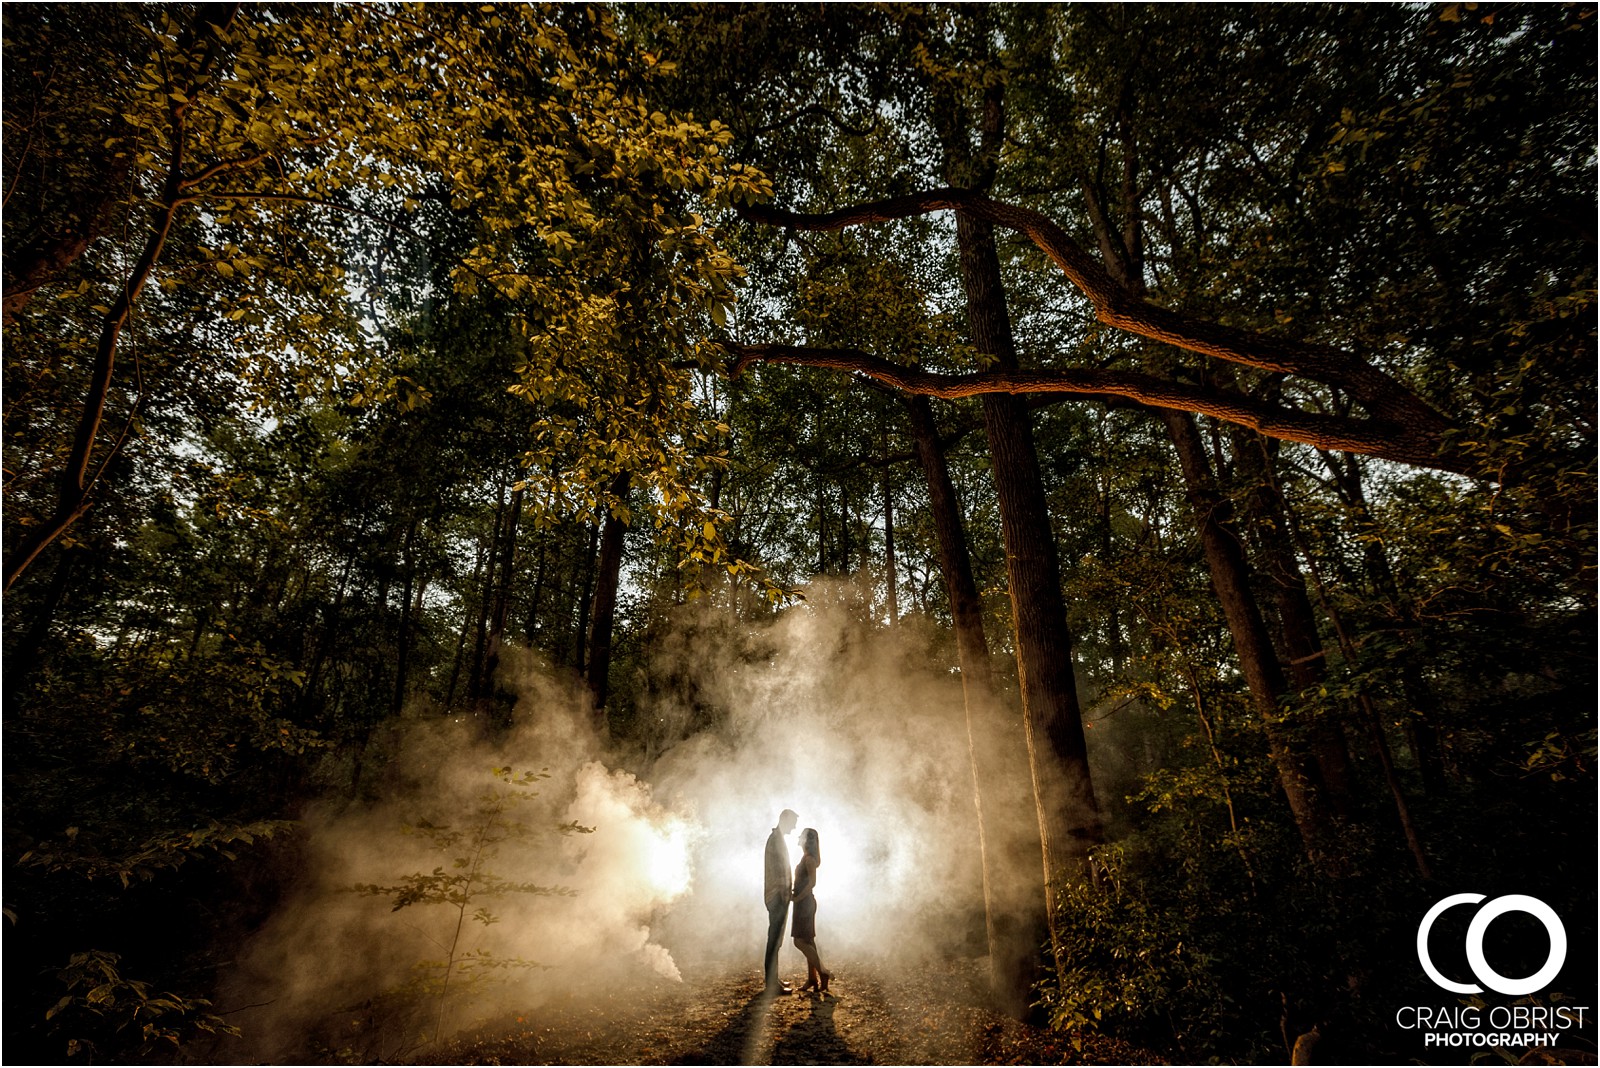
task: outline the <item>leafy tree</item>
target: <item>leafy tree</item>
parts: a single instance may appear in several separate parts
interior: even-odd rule
[[[212,344],[230,344],[272,366],[285,354],[360,348],[361,328],[343,294],[341,257],[326,225],[329,213],[373,220],[391,235],[408,233],[407,218],[429,194],[476,216],[478,229],[453,274],[468,292],[485,287],[526,305],[529,334],[524,388],[539,399],[566,393],[593,412],[598,428],[635,414],[677,415],[662,389],[675,379],[669,368],[624,357],[611,379],[574,375],[573,366],[606,345],[617,293],[605,282],[641,241],[650,247],[656,284],[648,295],[669,345],[684,341],[683,312],[725,314],[735,268],[683,200],[700,192],[725,201],[761,190],[760,179],[717,156],[717,131],[652,110],[638,93],[651,68],[620,67],[614,30],[596,12],[554,8],[403,12],[304,8],[287,17],[240,8],[140,10],[126,36],[148,42],[109,101],[95,104],[128,127],[114,151],[134,176],[120,207],[139,236],[124,249],[126,266],[107,264],[106,293],[71,275],[87,246],[52,281],[72,301],[26,302],[33,314],[9,323],[9,346],[30,370],[50,361],[87,383],[63,463],[34,448],[26,466],[30,479],[59,485],[54,506],[36,489],[28,507],[12,505],[30,531],[13,536],[6,586],[88,509],[101,472],[121,446],[102,437],[112,394],[140,387],[118,377],[118,357],[144,289],[182,291],[192,276],[217,290]],[[72,31],[48,9],[38,9],[26,48],[43,49]],[[56,87],[40,71],[36,112],[63,113],[50,92],[82,92],[74,83]],[[7,123],[9,153],[25,155],[33,125]],[[95,125],[39,131],[41,141],[93,135]],[[68,313],[82,317],[78,341],[54,325]],[[297,240],[294,263],[283,261],[281,222]],[[31,279],[39,272],[26,263],[7,275]],[[17,223],[44,230],[48,221],[24,215]],[[558,436],[569,420],[543,428]]]
[[[14,964],[72,986],[21,993],[6,1036],[49,1058],[76,1036],[101,1059],[203,1035],[211,975],[295,869],[294,814],[307,802],[354,803],[385,790],[392,738],[414,717],[447,714],[502,732],[514,713],[501,664],[509,643],[589,686],[614,741],[641,762],[726,717],[675,642],[736,638],[814,576],[844,590],[866,626],[893,626],[915,611],[937,626],[928,655],[963,679],[997,1001],[1020,1015],[1051,923],[1042,1015],[1069,1029],[1110,1028],[1191,1060],[1285,1057],[1303,1030],[1349,1061],[1408,1057],[1373,1006],[1414,1002],[1406,936],[1443,884],[1540,895],[1567,917],[1594,914],[1584,868],[1593,828],[1593,9],[1448,4],[1429,9],[1004,5],[975,8],[126,6],[5,9],[6,820]],[[450,917],[427,1002],[435,1029],[463,983],[499,819],[492,806],[439,834],[447,867],[371,888]],[[1093,805],[1006,791],[1005,767],[1027,768],[1025,710],[1039,770],[1093,771]]]

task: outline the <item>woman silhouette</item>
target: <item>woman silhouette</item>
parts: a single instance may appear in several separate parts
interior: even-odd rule
[[[803,855],[796,867],[793,888],[794,907],[793,914],[793,942],[808,961],[808,979],[801,990],[815,990],[821,995],[828,991],[831,973],[822,965],[815,942],[815,925],[816,901],[813,892],[816,880],[816,870],[820,863],[820,850],[818,834],[815,829],[807,828],[802,832],[801,841]]]

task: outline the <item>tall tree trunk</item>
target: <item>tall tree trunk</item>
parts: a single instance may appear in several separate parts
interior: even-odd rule
[[[473,616],[464,609],[462,626],[459,635],[446,695],[445,705],[447,709],[453,708],[454,698],[459,681],[464,658],[468,634],[473,631]],[[467,590],[477,590],[486,554],[485,548],[480,541],[476,549],[473,572],[466,585]]]
[[[1246,507],[1260,572],[1270,589],[1288,682],[1293,692],[1302,693],[1321,684],[1326,676],[1326,654],[1295,551],[1284,501],[1275,470],[1276,451],[1264,437],[1238,428],[1230,429],[1236,466],[1247,485]],[[1354,787],[1348,744],[1341,722],[1332,712],[1325,712],[1305,727],[1323,795],[1339,818],[1348,818],[1352,810]]]
[[[1243,546],[1230,524],[1231,510],[1226,499],[1217,489],[1204,444],[1192,414],[1165,410],[1161,413],[1180,461],[1187,494],[1200,536],[1215,592],[1231,632],[1257,717],[1262,723],[1271,756],[1309,859],[1320,873],[1336,878],[1344,874],[1343,863],[1334,846],[1333,821],[1315,787],[1310,764],[1282,721],[1279,704],[1287,685],[1258,605],[1250,588]]]
[[[419,520],[414,516],[407,529],[402,550],[402,567],[404,571],[403,596],[397,638],[396,673],[391,713],[397,716],[403,708],[407,689],[411,632],[412,599],[414,579],[414,546]]]
[[[506,506],[506,485],[503,480],[499,486],[493,520],[488,541],[484,579],[481,587],[467,694],[469,701],[476,702],[492,690],[493,680],[484,673],[487,663],[489,621],[496,589],[498,569],[501,565],[500,534]]]
[[[882,485],[884,504],[884,516],[885,538],[884,542],[885,570],[887,608],[891,626],[897,626],[899,613],[897,595],[897,566],[894,539],[894,515],[892,486],[888,478],[886,469]]]
[[[606,518],[601,541],[587,680],[593,698],[597,725],[603,728],[607,722],[606,704],[608,697],[614,621],[627,522],[613,510]],[[629,474],[623,473],[616,477],[609,488],[619,507],[625,505],[631,480]]]
[[[496,583],[486,644],[485,665],[485,677],[492,682],[498,670],[501,649],[510,603],[510,595],[516,572],[516,544],[524,490],[519,487],[512,492],[505,516],[503,545],[500,552],[502,563],[498,582]],[[510,727],[508,708],[505,719],[498,726]]]
[[[984,396],[983,409],[1005,547],[1025,729],[1041,839],[1046,912],[1059,975],[1067,964],[1055,925],[1057,890],[1087,872],[1087,851],[1103,840],[1101,817],[1089,770],[1056,549],[1026,406],[1020,398],[1005,393]],[[1007,369],[1018,366],[991,225],[959,213],[957,231],[969,328],[976,348]]]
[[[1023,716],[1040,838],[1045,910],[1056,974],[1065,974],[1064,946],[1056,926],[1058,888],[1088,872],[1088,851],[1103,840],[1102,822],[1089,771],[1056,548],[1026,406],[1019,396],[987,393],[982,403],[1005,548]],[[969,100],[947,83],[934,83],[932,89],[932,117],[943,147],[942,169],[951,186],[983,189],[993,182],[1004,137],[1003,82],[984,89],[979,115],[972,115]],[[992,224],[958,211],[957,241],[969,332],[975,348],[1005,370],[1018,366]]]
[[[576,647],[574,662],[575,669],[580,676],[587,678],[586,664],[591,602],[593,596],[596,556],[601,527],[597,524],[590,524],[588,530],[587,548],[585,552],[577,619],[573,631]]]
[[[951,606],[961,671],[983,881],[991,989],[999,1008],[1018,1019],[1026,1014],[1037,973],[1037,949],[1048,932],[1041,876],[1042,853],[1024,769],[1028,758],[1015,715],[1007,710],[995,691],[979,593],[975,582],[959,506],[927,397],[906,396],[918,457],[927,481],[939,559]]]
[[[539,556],[536,564],[533,587],[529,602],[524,630],[525,639],[531,647],[535,644],[538,620],[538,615],[545,579],[545,572],[548,555],[548,539],[540,538]]]

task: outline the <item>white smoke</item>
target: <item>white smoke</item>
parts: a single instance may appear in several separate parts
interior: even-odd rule
[[[527,654],[503,656],[503,677],[519,694],[512,729],[490,745],[471,724],[420,716],[400,728],[379,804],[307,817],[302,887],[242,954],[224,998],[235,1004],[269,1003],[237,1017],[259,1058],[284,1057],[315,1044],[368,1056],[403,1054],[392,1035],[402,1026],[415,1049],[436,1025],[445,1033],[554,996],[579,997],[627,982],[677,980],[686,962],[759,971],[767,921],[761,902],[764,842],[781,809],[792,808],[820,837],[818,944],[825,962],[897,955],[982,953],[982,896],[960,682],[931,650],[935,632],[910,621],[890,631],[861,623],[839,591],[820,589],[776,621],[747,626],[713,613],[685,621],[678,640],[659,643],[653,671],[692,681],[694,710],[666,695],[640,715],[660,727],[653,760],[609,752],[595,732],[584,690]],[[484,877],[571,891],[571,897],[515,892],[453,904],[418,904],[392,911],[393,896],[352,893],[353,884],[399,885],[407,875],[459,872],[468,837],[440,849],[438,826],[470,836],[485,797],[499,798],[507,830],[477,858]],[[455,959],[485,954],[459,978],[441,1019],[437,985],[454,938]],[[529,771],[545,775],[530,785],[506,785]],[[790,947],[784,967],[797,968],[800,956]]]

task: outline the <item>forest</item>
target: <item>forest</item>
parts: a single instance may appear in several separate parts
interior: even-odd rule
[[[3,10],[4,1045],[7,1063],[1596,1063],[1596,6],[1590,3],[1447,4],[6,4]],[[819,839],[817,945],[840,974],[824,998],[763,992],[762,844],[786,807]]]

